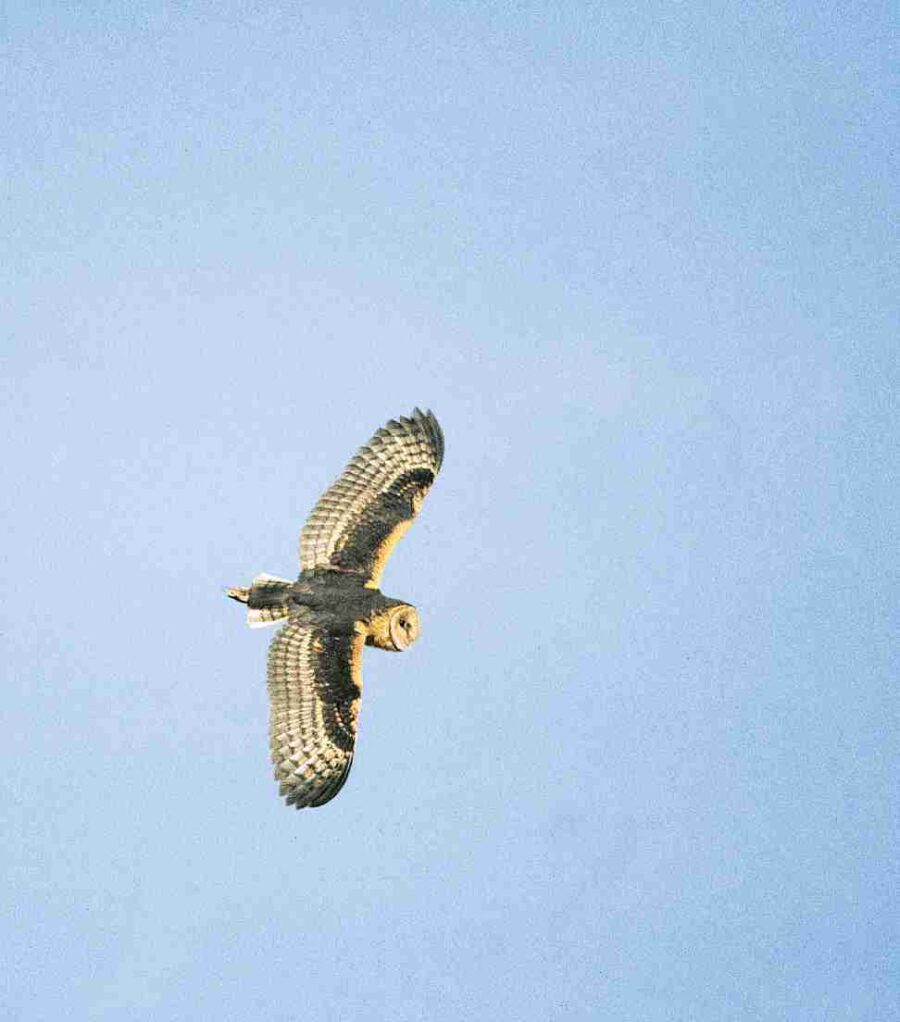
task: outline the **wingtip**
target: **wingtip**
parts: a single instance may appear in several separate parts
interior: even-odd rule
[[[407,424],[413,424],[423,431],[428,437],[434,449],[437,463],[436,468],[440,468],[443,460],[445,445],[443,432],[437,418],[430,409],[422,410],[416,405],[408,418],[404,416],[401,421]],[[388,425],[393,425],[393,420]]]
[[[433,441],[437,455],[438,467],[441,465],[444,457],[445,444],[443,432],[437,418],[431,410],[427,409],[424,414],[420,412],[421,420],[427,429]]]

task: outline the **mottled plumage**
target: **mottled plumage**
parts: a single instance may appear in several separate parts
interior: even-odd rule
[[[319,499],[302,530],[300,540],[300,574],[296,582],[259,574],[250,586],[227,589],[227,595],[248,605],[248,622],[253,628],[288,619],[271,643],[268,661],[268,685],[271,708],[271,753],[280,794],[298,808],[321,805],[333,798],[344,784],[352,764],[362,686],[361,673],[362,648],[366,644],[401,652],[418,637],[418,615],[410,604],[384,596],[378,589],[384,565],[394,545],[409,527],[440,468],[444,450],[443,434],[434,415],[415,410],[410,418],[391,420],[372,437]]]

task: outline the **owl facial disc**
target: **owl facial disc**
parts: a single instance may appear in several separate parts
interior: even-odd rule
[[[392,643],[396,651],[403,651],[417,639],[419,634],[419,622],[417,611],[412,606],[402,606],[395,609],[391,614],[389,622],[389,634]]]

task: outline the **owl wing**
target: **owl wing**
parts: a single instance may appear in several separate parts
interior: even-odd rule
[[[301,569],[328,568],[356,573],[364,577],[371,586],[378,587],[386,560],[398,539],[407,531],[441,466],[444,450],[443,434],[434,414],[415,409],[411,417],[392,420],[376,432],[369,442],[359,450],[340,476],[319,499],[301,532],[300,543]]]
[[[277,633],[270,646],[268,658],[268,687],[270,699],[270,741],[275,777],[279,784],[279,794],[297,808],[322,805],[334,797],[346,781],[353,759],[361,689],[361,661],[365,638],[363,633],[335,634],[324,628],[293,618]]]

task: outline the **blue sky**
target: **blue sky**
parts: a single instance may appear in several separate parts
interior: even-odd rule
[[[888,61],[896,20],[888,5],[495,3],[7,4],[0,286],[3,298],[2,428],[6,437],[2,828],[1,996],[11,1019],[358,1019],[885,1020],[900,1015],[897,950],[896,447],[896,81]],[[261,571],[293,575],[299,526],[321,491],[377,426],[417,405],[436,411],[448,441],[443,473],[384,575],[383,590],[419,606],[423,636],[403,657],[367,650],[359,751],[348,786],[326,808],[296,813],[278,801],[268,765],[264,632],[251,632],[220,591]]]

